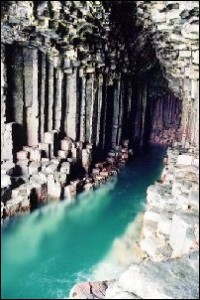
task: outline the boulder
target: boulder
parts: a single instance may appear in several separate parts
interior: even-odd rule
[[[47,189],[48,187],[48,197],[53,200],[59,200],[61,196],[61,192],[62,192],[60,183],[55,181],[53,174],[52,174],[48,176]]]
[[[34,161],[30,163],[29,168],[29,174],[32,175],[37,174],[39,171],[41,167],[41,163],[40,162],[36,162]]]
[[[1,188],[8,188],[11,184],[11,179],[9,175],[5,174],[1,174]]]
[[[163,242],[156,237],[156,236],[152,234],[150,235],[140,242],[140,246],[142,250],[146,252],[151,258],[154,258],[156,255],[157,250],[163,245]]]
[[[176,164],[179,165],[183,165],[188,166],[192,165],[193,161],[193,157],[190,155],[187,154],[183,154],[178,156]]]
[[[70,299],[104,299],[106,290],[108,286],[107,281],[101,281],[103,282],[98,281],[96,282],[90,282],[80,283],[75,285],[70,292],[69,300]]]
[[[143,299],[197,299],[199,294],[198,287],[198,269],[194,262],[197,258],[191,259],[193,258],[184,257],[180,259],[170,259],[164,262],[154,262],[147,260],[139,265],[133,265],[119,277],[119,284],[122,289],[128,293],[132,293]]]
[[[60,171],[67,174],[68,176],[70,173],[70,162],[63,162],[60,167]]]
[[[170,234],[169,241],[170,244],[173,250],[173,257],[180,257],[185,254],[190,252],[190,251],[192,247],[195,242],[194,227],[197,224],[199,224],[198,216],[199,215],[192,212],[176,212],[173,216]]]
[[[192,208],[198,211],[199,211],[199,191],[194,190],[190,190],[189,195],[189,204],[191,207]]]

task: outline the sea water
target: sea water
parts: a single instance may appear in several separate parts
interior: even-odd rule
[[[118,176],[111,179],[96,190],[82,193],[75,198],[75,203],[70,205],[65,201],[49,204],[42,208],[35,211],[29,215],[13,219],[2,226],[1,251],[1,294],[3,299],[60,299],[68,297],[70,289],[77,282],[95,279],[96,270],[105,259],[112,248],[114,241],[125,233],[127,227],[143,209],[146,201],[146,190],[149,185],[154,183],[160,176],[163,167],[162,160],[165,150],[161,147],[153,147],[149,153],[143,153],[136,157],[121,170]]]

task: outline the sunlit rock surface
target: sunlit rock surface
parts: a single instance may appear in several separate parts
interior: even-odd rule
[[[106,281],[102,281],[104,282],[88,282],[87,284],[83,283],[84,284],[78,284],[74,286],[70,293],[72,299],[102,299],[105,297],[105,293],[108,286],[108,282]]]
[[[174,260],[170,260],[163,262],[157,262],[147,261],[139,265],[135,265],[130,267],[127,271],[122,274],[119,280],[119,285],[122,291],[130,292],[144,299],[197,299],[199,294],[198,293],[198,258],[199,252],[193,252],[190,258],[185,257]]]
[[[109,282],[106,290],[105,299],[184,299],[198,299],[199,294],[199,271],[198,267],[199,263],[199,207],[196,201],[199,196],[199,190],[198,186],[199,178],[199,169],[191,163],[198,157],[198,153],[189,155],[190,151],[184,150],[179,145],[172,149],[167,150],[168,155],[162,175],[162,179],[157,181],[154,185],[150,186],[147,191],[147,204],[143,217],[140,217],[130,226],[122,239],[118,241],[113,250],[112,259],[115,259],[116,265],[120,265],[129,266],[126,271],[121,270],[121,276],[111,284]],[[190,164],[180,164],[180,153],[182,151],[184,156],[191,156]],[[174,188],[179,182],[182,178],[180,187],[182,187],[178,192]],[[103,274],[103,270],[97,269],[96,277],[98,278],[98,271]],[[104,274],[111,279],[111,271],[109,275],[105,270]],[[182,189],[186,185],[188,189]],[[181,196],[185,198],[181,201]]]
[[[79,173],[82,178],[90,173],[94,163],[105,159],[110,150],[117,151],[124,141],[130,140],[130,150],[146,144],[150,141],[163,144],[170,144],[175,140],[181,141],[183,147],[197,146],[199,129],[198,48],[198,2],[166,1],[106,1],[35,1],[3,1],[1,16],[1,64],[2,68],[1,73],[1,142],[2,164],[11,161],[15,163],[15,176],[26,182],[31,176],[40,173],[50,175],[47,184],[50,198],[58,199],[65,194],[65,188]],[[71,163],[65,179],[62,171],[58,174],[61,162]],[[191,157],[180,157],[186,164],[190,163]],[[125,151],[122,155],[122,161],[126,161],[129,154]],[[107,161],[112,164],[114,157],[108,154]],[[106,173],[102,170],[99,176],[106,177]],[[91,188],[89,183],[85,189]],[[16,184],[11,184],[12,190]]]
[[[141,233],[133,247],[134,259],[128,259],[131,252],[129,242],[125,239],[125,247],[120,241],[117,247],[127,254],[125,259],[118,253],[117,258],[126,265],[146,259],[141,265],[141,269],[162,261],[163,270],[168,268],[175,272],[177,261],[177,268],[188,264],[189,271],[191,262],[181,257],[198,249],[198,218],[199,208],[197,200],[199,193],[199,58],[199,1],[3,1],[1,15],[1,163],[2,167],[1,206],[1,215],[3,219],[30,211],[49,200],[58,201],[64,197],[70,199],[80,191],[92,189],[117,173],[120,168],[138,147],[147,145],[149,141],[162,144],[174,145],[175,149],[168,149],[165,168],[161,179],[147,190],[147,205]],[[117,283],[114,297],[146,297],[147,290],[125,290],[119,291]],[[166,292],[161,278],[151,297],[178,297],[176,289]],[[184,287],[188,298],[197,298],[196,289]],[[149,273],[150,279],[154,275]]]

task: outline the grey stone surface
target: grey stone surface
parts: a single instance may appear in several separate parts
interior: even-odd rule
[[[105,296],[106,289],[108,285],[108,282],[106,281],[102,281],[104,282],[95,282],[81,283],[74,286],[70,293],[70,298],[68,299],[103,299]]]
[[[146,210],[141,220],[135,220],[128,228],[124,236],[116,241],[112,250],[110,259],[115,261],[118,267],[123,266],[127,268],[113,283],[108,283],[104,299],[198,299],[199,295],[199,217],[199,206],[197,205],[198,189],[191,185],[190,189],[187,193],[187,203],[180,203],[181,197],[185,197],[185,190],[181,190],[177,194],[177,190],[173,188],[182,177],[181,184],[185,181],[189,187],[191,183],[199,181],[199,172],[198,168],[192,165],[184,164],[179,164],[179,153],[184,149],[180,148],[168,149],[168,156],[165,161],[165,165],[162,175],[162,180],[149,187],[147,191],[147,203]],[[104,273],[108,278],[108,274],[100,269],[100,273]],[[168,172],[172,174],[173,181],[168,175]],[[194,159],[194,153],[190,155]]]
[[[141,265],[132,267],[136,273],[122,276],[121,283],[122,290],[116,290],[112,297],[138,297],[145,298],[148,293],[152,298],[161,297],[179,297],[177,285],[180,289],[180,295],[188,294],[188,298],[196,298],[196,274],[194,269],[192,282],[188,282],[188,272],[193,270],[193,261],[182,258],[178,261],[170,258],[190,253],[198,248],[198,224],[196,216],[199,209],[197,201],[199,156],[198,152],[199,132],[199,40],[198,16],[199,6],[197,1],[106,1],[54,1],[48,2],[18,1],[4,1],[2,5],[1,96],[1,145],[4,186],[3,194],[6,200],[2,207],[2,218],[30,211],[30,196],[35,188],[38,201],[45,202],[47,195],[53,199],[59,199],[62,193],[68,198],[72,198],[77,192],[81,183],[84,189],[90,189],[117,173],[118,167],[127,161],[131,154],[123,140],[130,139],[130,147],[141,145],[149,139],[154,142],[164,144],[174,144],[175,150],[169,150],[162,179],[153,186],[149,187],[147,193],[148,208],[144,217],[143,236],[140,243],[142,255],[152,260]],[[108,151],[107,162],[94,166],[100,170],[91,174],[92,160],[96,150],[98,155]],[[87,179],[71,181],[70,177],[77,165],[82,166],[86,173]],[[8,176],[13,176],[13,172],[17,173],[18,182],[22,179],[23,183],[9,194]],[[139,282],[136,287],[127,279],[129,275]],[[169,260],[160,264],[162,276],[158,276],[158,261]],[[86,284],[86,293],[91,297],[95,297],[90,292],[91,285]],[[169,284],[171,279],[175,278],[168,290],[164,284],[163,280]],[[178,280],[177,272],[183,274],[183,281]],[[4,167],[8,163],[16,162],[14,167]],[[145,280],[150,283],[144,287],[139,284]],[[12,53],[12,65],[7,63]],[[173,275],[167,279],[168,270]],[[147,129],[147,124],[151,118],[151,125]],[[99,287],[94,283],[95,293]],[[80,146],[79,141],[88,143]],[[181,273],[186,267],[186,273]],[[157,278],[156,284],[152,279]]]

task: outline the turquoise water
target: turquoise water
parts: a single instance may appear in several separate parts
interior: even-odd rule
[[[55,204],[51,204],[36,211],[29,215],[11,221],[2,227],[2,241],[1,245],[2,253],[2,261],[1,270],[2,274],[1,289],[3,299],[61,299],[68,296],[69,291],[73,284],[81,280],[86,280],[91,273],[95,265],[102,261],[111,248],[115,238],[123,234],[127,226],[142,209],[145,202],[146,192],[147,187],[159,178],[162,168],[162,157],[166,149],[156,147],[148,154],[136,158],[125,167],[123,168],[118,177],[113,179],[96,190],[81,194],[77,198],[75,204],[68,206],[65,201]]]

